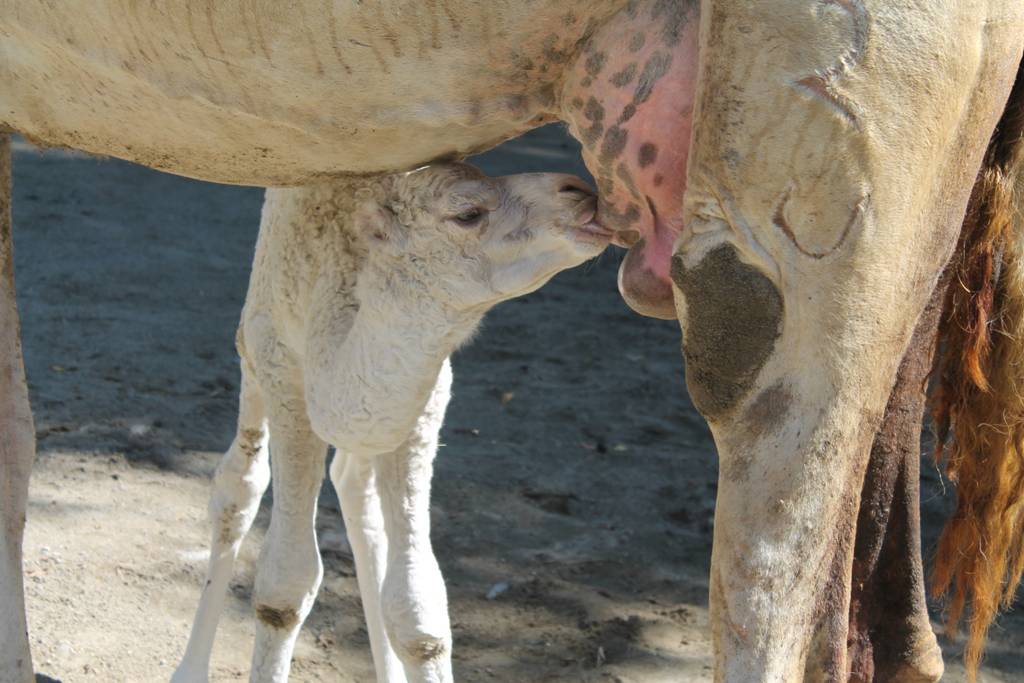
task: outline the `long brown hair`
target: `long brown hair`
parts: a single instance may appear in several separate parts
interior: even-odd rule
[[[999,610],[1010,606],[1024,570],[1024,67],[1022,63],[1005,110],[992,137],[973,191],[961,236],[950,266],[953,276],[940,327],[942,351],[937,357],[937,384],[932,396],[932,416],[937,429],[936,462],[945,460],[947,477],[957,485],[957,507],[939,539],[930,586],[933,596],[947,596],[947,632],[952,633],[966,613],[968,639],[964,655],[969,677],[974,680],[988,629]]]

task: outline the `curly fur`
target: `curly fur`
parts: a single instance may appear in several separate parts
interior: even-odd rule
[[[947,596],[947,630],[952,634],[966,611],[968,638],[964,655],[969,677],[974,680],[988,629],[999,610],[1010,606],[1024,570],[1024,69],[1022,65],[1004,114],[990,143],[981,172],[976,181],[960,241],[950,266],[955,278],[946,302],[940,334],[944,349],[937,361],[938,382],[932,398],[932,412],[938,434],[935,456],[940,463],[945,457],[947,476],[957,485],[957,509],[943,531],[936,553],[931,581],[932,595]]]

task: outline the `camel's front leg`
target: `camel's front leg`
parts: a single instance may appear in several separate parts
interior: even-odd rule
[[[15,298],[11,219],[11,169],[10,140],[8,135],[0,133],[0,527],[4,536],[0,547],[0,683],[30,683],[34,678],[26,626],[22,566],[22,545],[30,474],[35,452],[35,433],[30,408],[21,349],[19,322]]]
[[[711,425],[720,454],[720,475],[711,576],[711,606],[718,681],[845,681],[851,559],[859,494],[869,449],[906,344],[952,246],[988,135],[1001,110],[1020,57],[1018,9],[1004,9],[1002,16],[978,16],[979,6],[944,1],[900,8],[882,0],[769,1],[707,0],[702,6],[700,79],[685,201],[686,226],[677,243],[672,271],[691,396]]]

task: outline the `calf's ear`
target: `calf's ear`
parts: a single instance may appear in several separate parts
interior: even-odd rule
[[[360,204],[354,215],[354,227],[357,233],[371,245],[400,245],[402,240],[402,231],[395,215],[391,210],[372,200],[366,200]]]

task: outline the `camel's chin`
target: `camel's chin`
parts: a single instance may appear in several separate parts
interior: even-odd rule
[[[642,253],[645,242],[641,241],[629,250],[620,267],[618,275],[618,285],[621,296],[633,311],[643,316],[667,320],[675,320],[677,316],[670,282],[660,277],[645,265]]]

